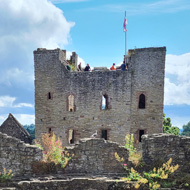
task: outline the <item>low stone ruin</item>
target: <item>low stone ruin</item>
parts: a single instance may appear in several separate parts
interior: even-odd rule
[[[124,190],[133,189],[133,183],[124,183],[124,181],[118,181],[126,172],[121,164],[115,158],[115,152],[117,152],[119,156],[125,158],[125,163],[127,163],[130,169],[130,162],[128,161],[128,150],[116,143],[102,139],[92,138],[94,139],[81,139],[78,144],[67,149],[69,153],[74,155],[67,165],[64,169],[57,167],[52,173],[46,174],[34,173],[32,166],[33,163],[42,159],[42,151],[35,146],[29,145],[15,138],[8,136],[5,134],[0,133],[0,172],[5,168],[8,170],[11,168],[14,174],[13,183],[5,184],[0,183],[0,186],[7,190],[34,190],[38,189],[43,190],[100,190]],[[179,164],[179,172],[184,172],[189,173],[190,165],[190,137],[177,136],[165,134],[155,134],[151,135],[144,135],[142,139],[142,144],[143,160],[147,166],[154,166],[156,162],[165,162],[170,158],[174,159],[173,160],[172,164]],[[5,186],[9,186],[9,188],[5,188]]]

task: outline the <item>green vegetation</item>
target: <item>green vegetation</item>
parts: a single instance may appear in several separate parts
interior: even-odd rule
[[[170,134],[179,135],[179,128],[174,126],[172,126],[171,120],[168,116],[166,119],[165,114],[163,114],[163,132],[166,133]]]
[[[72,71],[76,71],[76,69],[75,65],[71,64],[70,66]]]
[[[159,168],[155,168],[147,172],[144,171],[140,173],[133,168],[134,167],[128,168],[127,164],[123,163],[124,161],[125,160],[121,157],[116,153],[115,152],[115,157],[117,161],[121,163],[126,171],[126,177],[120,179],[126,182],[134,181],[135,182],[134,187],[135,189],[139,189],[140,186],[144,185],[148,186],[150,190],[156,190],[160,188],[162,184],[162,186],[166,186],[169,184],[165,181],[163,182],[160,180],[164,180],[168,179],[169,175],[175,172],[179,167],[179,165],[171,166],[172,158],[171,158]],[[134,159],[136,154],[138,154],[134,148],[133,145],[134,140],[133,139],[133,135],[127,135],[126,138],[126,143],[128,143],[124,146],[127,147],[129,151],[129,155],[130,155],[128,160],[133,162],[132,163],[134,164]],[[137,165],[135,163],[135,166],[141,166],[142,158],[140,157],[135,157],[140,159]],[[131,151],[132,149],[132,153]]]
[[[136,153],[136,148],[134,148],[134,135],[133,134],[129,135],[131,134],[127,134],[125,138],[126,143],[125,144],[125,148],[129,150],[129,156],[133,154],[135,151]]]
[[[34,138],[35,140],[35,125],[33,124],[29,124],[31,125],[23,125],[23,126],[28,132],[31,136],[33,141]]]
[[[76,71],[77,68],[75,66],[75,64],[74,64],[69,60],[66,61],[69,63],[69,67],[70,66],[72,71]]]
[[[185,125],[183,125],[183,133],[182,131],[181,135],[190,136],[190,121]]]
[[[132,162],[135,166],[140,166],[141,168],[144,164],[144,162],[142,160],[142,153],[137,152],[135,147],[134,146],[134,136],[133,134],[129,135],[131,134],[127,134],[125,138],[126,142],[125,144],[125,148],[128,149],[129,153],[129,157],[128,160]]]
[[[43,150],[43,161],[46,163],[50,163],[52,162],[56,164],[60,164],[63,169],[68,163],[68,162],[71,158],[71,157],[67,151],[66,151],[64,147],[62,147],[62,143],[60,139],[59,138],[57,139],[55,134],[53,133],[52,135],[48,134],[44,134],[42,137],[41,143],[36,141],[35,145],[39,147],[39,148]]]
[[[13,175],[12,172],[12,170],[9,170],[9,172],[6,171],[6,168],[4,168],[3,171],[3,173],[0,172],[0,183],[3,183],[11,180]]]

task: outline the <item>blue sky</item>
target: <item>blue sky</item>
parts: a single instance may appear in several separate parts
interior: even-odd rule
[[[144,1],[138,0],[55,0],[0,0],[0,62],[1,66],[0,75],[0,123],[2,123],[10,113],[14,114],[17,119],[23,124],[27,124],[34,123],[34,75],[33,50],[41,47],[53,49],[57,47],[68,50],[68,57],[71,51],[76,51],[84,65],[88,62],[92,67],[97,66],[106,66],[109,68],[114,61],[117,65],[122,61],[125,49],[123,28],[124,12],[126,11],[128,23],[127,28],[127,45],[128,49],[149,47],[167,46],[166,66],[164,111],[167,117],[171,117],[173,125],[180,127],[190,121],[190,26],[189,20],[190,16],[190,0],[148,0]]]

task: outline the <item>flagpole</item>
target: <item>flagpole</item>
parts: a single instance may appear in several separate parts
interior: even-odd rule
[[[125,10],[125,15],[123,27],[124,27],[125,37],[125,50],[124,61],[126,65],[127,62],[127,54],[128,56],[127,49],[127,23],[126,12]]]
[[[125,31],[125,57],[126,57],[127,47],[127,40],[126,42],[127,38],[126,37],[127,37],[126,33],[127,35],[127,31]],[[125,19],[126,17],[126,10],[125,12]],[[125,62],[126,62],[126,61],[125,60]]]

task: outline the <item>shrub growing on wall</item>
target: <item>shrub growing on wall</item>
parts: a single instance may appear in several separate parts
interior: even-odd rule
[[[68,162],[71,158],[71,156],[69,154],[62,145],[62,143],[60,139],[55,137],[57,136],[53,133],[52,135],[48,134],[44,134],[42,137],[41,143],[36,141],[36,145],[41,149],[43,150],[43,162],[47,163],[51,163],[52,161],[56,166],[56,164],[60,164],[63,169],[68,163]]]
[[[13,176],[12,171],[13,170],[9,170],[8,173],[5,167],[3,170],[3,172],[0,172],[0,183],[3,183],[11,180]]]
[[[147,184],[150,190],[156,190],[160,188],[160,180],[168,179],[169,175],[173,173],[178,169],[179,165],[171,166],[172,158],[171,158],[159,168],[155,168],[152,170],[148,172],[144,172],[144,171],[141,173],[137,171],[132,167],[130,168],[124,163],[124,159],[121,157],[116,153],[115,152],[115,157],[118,162],[122,163],[123,166],[126,171],[126,177],[120,178],[126,182],[134,181],[135,183],[134,185],[135,189],[139,189],[140,186],[146,184]],[[133,143],[134,143],[133,136],[134,135],[127,135],[126,138],[126,143],[125,147],[129,150],[129,156],[130,154],[129,161],[130,161],[137,166],[138,164],[139,166],[142,162],[141,157],[139,157],[139,162],[133,158],[138,158],[136,155],[138,155],[138,154],[134,148]]]

